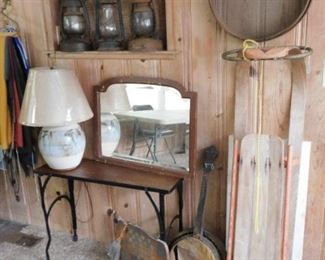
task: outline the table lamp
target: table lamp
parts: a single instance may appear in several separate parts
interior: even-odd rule
[[[90,119],[93,115],[79,82],[73,71],[65,69],[41,68],[34,68],[30,69],[28,77],[19,120],[21,124],[33,127],[43,127],[39,134],[38,141],[39,150],[46,163],[52,168],[58,170],[66,170],[75,168],[79,165],[84,153],[86,141],[84,133],[78,123]]]

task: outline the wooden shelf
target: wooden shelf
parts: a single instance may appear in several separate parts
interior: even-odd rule
[[[170,60],[175,59],[179,52],[180,51],[164,51],[142,52],[121,51],[103,52],[97,51],[75,52],[50,51],[45,53],[51,58],[60,59],[123,59],[150,60]]]

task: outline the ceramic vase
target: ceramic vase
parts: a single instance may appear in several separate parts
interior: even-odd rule
[[[40,152],[43,158],[48,165],[52,168],[58,170],[66,170],[75,168],[79,165],[83,156],[85,148],[85,137],[84,133],[81,128],[78,124],[71,124],[71,125],[59,127],[46,127],[42,128],[38,138],[38,143]]]

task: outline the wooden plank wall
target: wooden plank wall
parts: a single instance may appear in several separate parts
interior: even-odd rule
[[[90,103],[93,107],[93,86],[110,77],[128,75],[132,75],[162,77],[179,81],[188,89],[198,92],[198,120],[197,124],[198,156],[203,148],[211,144],[216,144],[221,151],[217,169],[214,175],[210,176],[209,183],[208,204],[205,224],[208,230],[224,239],[225,235],[226,173],[227,137],[234,130],[235,64],[221,60],[221,52],[240,46],[241,42],[228,34],[216,23],[207,0],[166,0],[167,32],[168,49],[179,51],[175,59],[168,60],[110,59],[99,60],[63,59],[50,60],[45,52],[54,48],[55,34],[52,22],[56,15],[54,11],[57,1],[52,0],[13,0],[12,14],[18,19],[21,29],[21,35],[26,44],[33,66],[55,65],[75,69]],[[313,0],[309,11],[301,23],[285,35],[266,43],[267,45],[306,44],[314,48],[314,54],[308,61],[308,82],[305,138],[313,142],[304,255],[305,259],[325,259],[325,201],[322,196],[325,183],[325,130],[325,91],[322,87],[323,73],[325,61],[325,21],[323,17],[325,10],[325,2],[321,0]],[[149,232],[156,233],[158,228],[153,210],[143,193],[130,190],[78,183],[76,188],[79,234],[109,243],[113,237],[113,223],[106,213],[109,207],[116,209],[122,217],[141,225]],[[265,69],[263,132],[286,138],[288,129],[290,86],[290,66],[285,62],[267,62]],[[22,201],[16,203],[4,174],[0,174],[0,217],[43,226],[42,215],[40,211],[39,198],[34,179],[21,176],[22,192]],[[201,171],[197,171],[192,182],[186,183],[185,218],[186,226],[190,226],[196,208],[199,191]],[[51,219],[52,226],[57,229],[71,231],[66,203],[60,202],[54,210]],[[93,119],[82,124],[87,136],[87,144],[86,157],[93,158]],[[47,199],[53,198],[57,191],[64,192],[67,187],[60,179],[51,181],[47,194]],[[167,201],[168,222],[176,209],[176,197],[174,193]]]

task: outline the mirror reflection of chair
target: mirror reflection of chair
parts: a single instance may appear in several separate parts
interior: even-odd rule
[[[132,144],[129,155],[133,155],[135,151],[137,142],[145,141],[148,150],[146,155],[146,159],[150,155],[154,161],[158,162],[157,153],[157,147],[159,139],[162,138],[171,157],[174,163],[176,164],[176,160],[173,153],[172,149],[168,143],[167,138],[175,136],[175,131],[169,128],[165,128],[158,124],[153,124],[143,123],[136,119],[135,118],[133,129],[133,137]],[[134,105],[132,108],[133,111],[144,111],[153,110],[153,107],[150,105]]]

